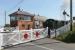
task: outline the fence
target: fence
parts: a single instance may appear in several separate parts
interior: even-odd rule
[[[30,41],[39,39],[47,37],[48,28],[44,28],[42,29],[37,29],[25,30],[18,30],[11,32],[1,32],[0,35],[0,47],[2,50],[2,46],[9,46],[18,44],[28,42]]]
[[[55,30],[51,31],[51,38],[52,38],[59,35],[60,34],[64,33],[70,30],[70,24],[68,24]]]

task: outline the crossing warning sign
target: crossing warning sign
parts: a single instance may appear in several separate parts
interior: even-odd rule
[[[26,32],[24,35],[25,40],[26,39],[28,39],[28,35],[29,36]]]

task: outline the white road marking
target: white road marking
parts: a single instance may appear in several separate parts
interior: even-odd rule
[[[27,43],[27,44],[36,46],[37,47],[38,47],[49,50],[55,50],[53,49],[52,49],[42,46],[30,43]]]

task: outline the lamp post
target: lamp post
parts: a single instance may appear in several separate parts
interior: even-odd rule
[[[72,0],[70,0],[70,31],[72,31]]]

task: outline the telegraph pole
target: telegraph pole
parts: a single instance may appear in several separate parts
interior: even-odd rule
[[[6,10],[5,12],[5,27],[6,25]]]
[[[72,0],[70,0],[70,31],[72,31]]]

